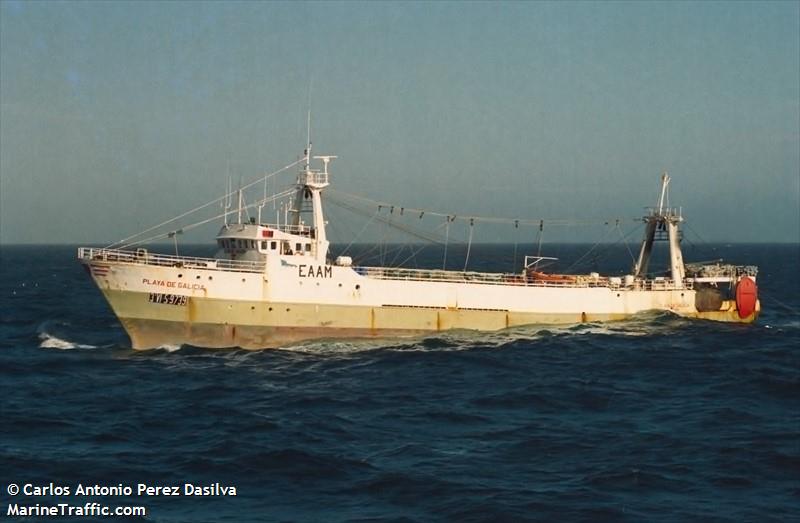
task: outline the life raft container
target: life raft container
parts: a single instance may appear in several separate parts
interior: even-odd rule
[[[573,283],[577,281],[577,277],[572,275],[552,274],[536,271],[529,271],[528,276],[531,280],[536,281],[546,282],[563,283]]]

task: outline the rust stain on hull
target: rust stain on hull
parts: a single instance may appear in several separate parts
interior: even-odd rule
[[[751,323],[755,322],[760,314],[761,309],[760,300],[756,301],[754,309],[752,313],[742,318],[739,315],[735,300],[723,300],[722,304],[719,310],[715,311],[699,311],[688,316],[695,318],[717,321],[741,323]]]
[[[191,298],[186,307],[149,303],[146,294],[106,290],[105,295],[130,337],[134,348],[145,349],[165,345],[188,344],[206,347],[228,347],[237,346],[250,349],[260,349],[322,338],[382,338],[414,336],[453,329],[481,331],[495,331],[518,326],[541,324],[568,324],[623,320],[632,315],[624,313],[537,313],[494,310],[446,310],[425,308],[373,307],[286,303],[271,303]],[[683,316],[710,320],[747,323],[755,321],[760,310],[760,302],[748,318],[740,318],[734,301],[726,299],[717,311],[674,311]]]

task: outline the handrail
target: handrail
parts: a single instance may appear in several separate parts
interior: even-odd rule
[[[289,224],[267,223],[259,223],[260,226],[270,230],[285,232],[290,234],[303,235],[314,235],[315,227],[303,224],[297,225]],[[253,224],[235,224],[228,224],[226,230],[234,229],[234,232],[239,232],[244,231],[247,225],[255,225]],[[227,237],[222,232],[217,237]]]
[[[693,289],[695,281],[691,278],[684,279],[683,286],[678,286],[670,279],[635,279],[631,284],[623,283],[619,278],[599,277],[588,275],[575,275],[574,281],[544,281],[526,277],[516,273],[491,273],[471,271],[450,271],[446,270],[369,267],[359,266],[352,268],[356,273],[369,278],[387,280],[427,281],[516,286],[583,288],[596,287],[624,290],[666,290]],[[78,251],[78,259],[90,262],[109,262],[223,271],[242,272],[264,272],[266,261],[250,261],[181,256],[151,253],[144,249],[135,251],[112,249],[80,247]]]
[[[664,207],[659,209],[658,207],[645,207],[647,214],[646,218],[649,217],[656,217],[677,218],[682,219],[682,207]]]
[[[223,271],[246,272],[263,272],[265,268],[265,262],[261,261],[230,260],[210,258],[181,256],[149,253],[146,249],[139,249],[133,251],[113,249],[78,247],[78,259],[89,261],[116,262],[159,266],[178,267]]]
[[[296,225],[290,224],[261,224],[268,228],[290,234],[310,237],[314,238],[316,234],[316,228],[305,224]]]
[[[371,267],[358,266],[353,268],[357,273],[368,278],[386,280],[427,281],[496,285],[536,287],[581,288],[597,287],[624,290],[670,290],[693,289],[694,282],[688,279],[683,282],[683,286],[678,286],[670,279],[647,280],[641,279],[636,279],[630,284],[624,284],[620,278],[596,277],[589,275],[576,275],[574,280],[553,281],[539,280],[529,278],[517,273],[488,273],[469,271],[452,271],[433,269],[414,269]]]
[[[312,185],[324,185],[328,184],[329,178],[328,179],[329,173],[325,172],[321,172],[316,170],[309,170],[300,173],[300,178],[302,183]]]
[[[532,267],[536,267],[540,262],[545,260],[552,261],[557,261],[559,258],[552,257],[538,256],[534,256],[526,255],[524,259],[524,268],[528,269]]]

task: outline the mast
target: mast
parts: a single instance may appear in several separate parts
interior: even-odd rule
[[[310,97],[310,85],[309,87],[309,107],[307,113],[307,146],[304,152],[305,156],[305,172],[310,172],[310,163],[312,146],[311,137],[311,120]]]
[[[336,156],[316,156],[313,158],[322,160],[324,167],[323,172],[313,172],[314,181],[307,186],[311,191],[312,205],[315,230],[315,238],[317,257],[323,261],[327,255],[328,244],[326,233],[326,226],[322,204],[321,193],[323,189],[329,185],[329,176],[328,167],[331,160],[337,158]]]
[[[230,173],[230,159],[228,159],[227,170],[227,191],[224,198],[223,205],[224,209],[223,216],[224,227],[228,227],[228,215],[230,210],[232,206],[232,183]]]
[[[310,124],[309,122],[308,135],[308,140],[306,148],[304,150],[304,166],[298,175],[297,184],[297,189],[295,195],[292,200],[292,204],[289,210],[292,215],[291,225],[299,230],[301,222],[301,214],[303,211],[303,204],[309,193],[307,185],[307,181],[313,173],[310,166],[312,144],[310,140]]]
[[[307,145],[304,151],[304,167],[298,174],[296,189],[291,210],[292,216],[290,232],[295,234],[304,233],[300,214],[309,210],[304,208],[304,202],[310,199],[313,221],[312,236],[314,248],[314,255],[320,264],[326,262],[329,244],[326,233],[326,227],[322,205],[321,191],[329,185],[329,173],[328,168],[331,160],[338,156],[312,156],[311,125],[311,112],[309,107],[307,115]],[[323,161],[323,171],[311,169],[311,158]]]
[[[304,152],[305,158],[305,166],[298,174],[297,187],[291,211],[292,215],[291,232],[296,234],[301,232],[301,213],[309,210],[304,208],[304,202],[310,200],[311,206],[310,210],[313,218],[313,240],[315,256],[320,263],[325,263],[329,244],[326,233],[326,226],[322,204],[321,191],[329,185],[329,164],[331,160],[337,158],[336,156],[311,156],[312,144],[310,140]],[[311,168],[310,163],[312,159],[322,160],[324,168],[320,171]]]
[[[633,271],[635,277],[645,277],[649,266],[654,241],[664,239],[669,242],[670,272],[674,287],[680,289],[684,286],[685,271],[680,244],[679,223],[683,221],[680,210],[664,206],[666,199],[668,203],[668,186],[671,178],[664,172],[661,178],[661,189],[657,207],[650,209],[648,215],[643,218],[646,224],[645,232],[638,259],[635,264]]]
[[[240,183],[240,187],[237,192],[238,192],[238,224],[241,225],[242,223],[242,215],[243,207],[242,196],[241,181]]]

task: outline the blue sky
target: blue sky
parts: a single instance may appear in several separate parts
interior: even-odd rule
[[[225,189],[227,165],[246,180],[293,161],[303,148],[310,83],[315,150],[341,156],[333,166],[335,188],[408,206],[479,215],[581,219],[639,215],[643,206],[655,204],[659,174],[666,169],[673,178],[671,202],[682,207],[694,230],[710,241],[800,241],[800,2],[449,3],[105,2],[20,2],[0,1],[0,243],[108,243],[218,196]]]

